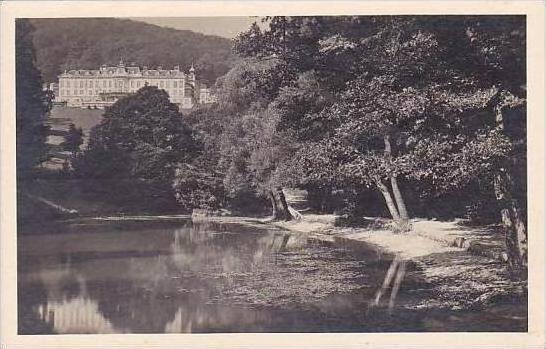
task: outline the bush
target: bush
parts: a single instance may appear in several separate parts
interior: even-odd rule
[[[179,164],[176,169],[172,185],[175,195],[176,201],[183,207],[189,210],[195,208],[208,209],[212,210],[222,208],[224,200],[224,191],[221,174],[205,168],[200,168],[194,165],[186,164]]]

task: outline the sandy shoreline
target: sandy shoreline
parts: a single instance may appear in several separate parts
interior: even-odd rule
[[[412,220],[412,231],[404,234],[396,234],[385,228],[335,227],[334,223],[335,217],[331,215],[305,215],[303,220],[286,222],[272,222],[268,220],[249,220],[244,224],[265,224],[325,241],[350,243],[356,241],[365,243],[409,261],[415,266],[414,271],[424,278],[426,282],[432,285],[431,298],[410,306],[416,309],[430,308],[469,309],[484,309],[493,304],[514,307],[518,317],[527,316],[527,280],[519,280],[511,276],[506,264],[499,258],[493,258],[502,252],[503,239],[496,230],[490,227],[467,227],[457,221],[445,222],[418,219]],[[474,245],[484,246],[488,249],[487,253],[471,250]],[[455,241],[461,241],[461,237],[465,237],[461,247],[452,246]]]

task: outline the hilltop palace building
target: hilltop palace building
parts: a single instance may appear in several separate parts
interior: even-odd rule
[[[156,69],[141,68],[135,65],[126,65],[122,61],[116,66],[103,65],[97,70],[67,70],[58,77],[58,85],[50,86],[56,95],[55,102],[65,104],[70,107],[93,108],[102,108],[114,104],[119,98],[135,92],[146,85],[155,86],[166,91],[172,103],[178,104],[181,109],[191,108],[196,104],[205,104],[214,102],[214,97],[207,87],[196,82],[195,70],[192,66],[187,74],[180,70],[179,66],[175,66],[172,70],[164,70],[161,66]]]

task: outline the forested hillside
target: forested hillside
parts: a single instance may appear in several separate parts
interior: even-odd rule
[[[101,64],[115,64],[122,58],[129,63],[133,62],[151,67],[162,65],[165,69],[177,65],[186,70],[193,62],[200,78],[210,83],[228,71],[234,58],[231,53],[231,43],[228,39],[196,33],[191,31],[171,29],[129,20],[106,18],[66,19],[32,19],[31,22],[36,29],[33,40],[37,58],[37,67],[41,70],[44,82],[54,82],[59,73],[66,69],[95,69]]]

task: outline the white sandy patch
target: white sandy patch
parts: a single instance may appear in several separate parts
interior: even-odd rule
[[[285,221],[271,222],[276,226],[284,228],[293,231],[303,233],[319,233],[323,231],[334,227],[334,223],[336,216],[332,214],[325,214],[321,215],[315,214],[305,214],[302,220]]]
[[[340,235],[344,238],[363,241],[374,245],[388,252],[400,255],[401,258],[412,259],[432,254],[453,251],[461,251],[461,248],[451,247],[445,242],[450,241],[462,233],[461,229],[457,226],[457,222],[446,222],[425,220],[417,219],[412,221],[412,231],[407,233],[394,233],[388,230],[372,230],[364,228],[348,228],[334,227],[335,215],[328,215],[306,214],[303,220],[284,222],[273,222],[274,225],[280,227],[296,232],[310,234],[312,233],[330,235]]]
[[[460,251],[461,249],[453,247],[449,247],[439,242],[420,236],[419,236],[412,232],[403,234],[395,234],[386,230],[377,230],[375,231],[363,231],[343,236],[346,238],[357,240],[364,241],[377,246],[389,252],[397,254],[406,259],[411,259],[424,256],[431,254],[452,251]]]

